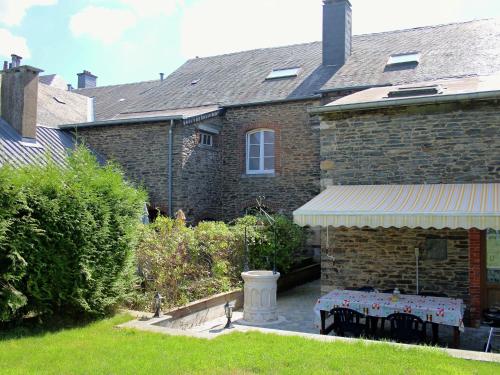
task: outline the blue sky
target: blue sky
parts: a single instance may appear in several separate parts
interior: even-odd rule
[[[124,83],[158,78],[158,72],[170,73],[189,58],[257,48],[321,40],[321,12],[322,0],[0,0],[0,59],[8,59],[12,51],[25,57],[23,62],[45,70],[44,74],[59,73],[70,83],[76,86],[76,73],[86,69],[97,75],[99,85]],[[355,34],[374,32],[481,18],[500,17],[500,0],[351,0],[353,7],[353,26]]]

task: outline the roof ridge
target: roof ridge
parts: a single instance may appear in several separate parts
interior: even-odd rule
[[[478,18],[480,19],[475,19],[464,21],[444,23],[431,25],[419,26],[411,28],[391,30],[369,33],[357,34],[353,35],[354,37],[361,36],[368,36],[384,34],[403,32],[412,31],[416,31],[420,30],[437,28],[449,26],[454,25],[459,25],[476,22],[484,21],[488,21],[495,20],[495,18]]]
[[[155,80],[149,80],[133,82],[123,83],[108,85],[92,87],[82,88],[77,88],[71,91],[77,91],[75,92],[82,91],[96,89],[107,88],[114,87],[131,85],[135,85],[145,83],[159,82],[160,84],[161,80],[159,79]]]

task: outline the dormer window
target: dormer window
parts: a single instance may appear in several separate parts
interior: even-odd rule
[[[270,80],[284,78],[292,78],[297,76],[300,69],[299,67],[295,67],[293,68],[273,69],[266,78],[266,80]]]
[[[390,56],[387,62],[387,66],[390,66],[407,64],[411,65],[412,64],[416,65],[419,64],[421,55],[419,52],[408,52],[410,53],[406,53],[394,54]]]

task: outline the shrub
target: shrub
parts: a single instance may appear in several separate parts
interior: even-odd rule
[[[276,248],[276,266],[277,270],[283,273],[287,273],[294,262],[297,251],[303,246],[305,239],[305,234],[304,229],[295,224],[285,216],[276,214],[271,216],[271,221],[260,215],[255,216],[251,215],[245,216],[236,220],[235,225],[235,230],[238,233],[237,238],[244,238],[244,229],[246,226],[247,232],[247,239],[249,246],[249,265],[251,269],[272,269],[274,261],[275,246]]]
[[[2,198],[0,218],[0,258],[2,266],[0,281],[0,308],[2,312],[1,320],[9,320],[28,313],[41,314],[52,314],[61,313],[73,315],[103,315],[127,296],[134,279],[133,249],[136,241],[138,225],[146,198],[145,193],[130,186],[117,166],[112,164],[101,167],[92,154],[80,146],[69,156],[66,168],[59,167],[48,159],[44,166],[26,166],[16,169],[5,166],[0,169],[0,194]]]
[[[203,222],[193,228],[185,226],[184,221],[171,219],[167,217],[158,217],[155,222],[142,228],[141,239],[136,251],[136,255],[140,271],[142,274],[146,296],[143,300],[143,307],[151,302],[154,291],[158,291],[163,295],[166,306],[176,306],[217,293],[229,290],[238,284],[239,264],[235,255],[234,236],[226,224],[219,222]]]
[[[272,269],[274,249],[274,229],[260,217],[248,215],[235,221],[234,226],[219,222],[202,222],[194,227],[187,227],[183,220],[176,220],[165,217],[158,217],[154,223],[142,227],[141,236],[136,252],[136,256],[143,281],[144,294],[139,293],[133,306],[137,308],[149,308],[155,291],[159,291],[164,298],[164,304],[168,307],[178,306],[197,299],[230,290],[240,285],[241,281],[240,274],[243,268],[245,243],[245,227],[249,251],[249,264],[252,269]],[[277,215],[273,217],[275,221],[277,252],[276,262],[278,271],[287,272],[294,260],[294,255],[303,243],[304,235],[302,229],[285,217]]]

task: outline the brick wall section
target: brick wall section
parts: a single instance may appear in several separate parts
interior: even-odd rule
[[[128,178],[137,183],[141,183],[149,193],[149,198],[152,205],[166,211],[167,207],[168,171],[168,123],[160,123],[156,124],[133,124],[104,126],[78,129],[77,137],[83,138],[87,145],[108,160],[114,160],[122,167]]]
[[[417,107],[368,111],[357,114],[335,115],[326,116],[321,125],[321,160],[332,160],[335,168],[322,172],[322,185],[335,184],[392,184],[474,182],[500,182],[500,139],[497,134],[500,122],[499,103],[472,103],[430,105]]]
[[[266,204],[276,211],[291,215],[292,211],[308,201],[319,192],[319,147],[318,130],[314,131],[307,112],[307,108],[320,103],[313,101],[303,101],[279,104],[259,105],[250,107],[232,108],[227,109],[223,122],[222,140],[223,154],[223,193],[222,198],[223,218],[229,220],[241,214],[247,206],[255,206],[255,198],[261,195],[266,196]],[[274,176],[245,175],[245,135],[247,131],[258,128],[270,128],[275,130],[276,163]]]
[[[469,278],[470,312],[472,325],[478,326],[481,318],[481,231],[474,229],[469,229]]]
[[[205,219],[216,219],[220,217],[221,203],[221,156],[220,137],[214,134],[214,146],[210,147],[199,144],[199,132],[196,125],[176,125],[174,132],[173,179],[173,202],[174,210],[183,209],[189,221],[195,222]],[[211,119],[210,124],[218,124],[220,119]]]
[[[420,247],[419,278],[419,288],[426,291],[443,292],[451,297],[462,298],[467,305],[475,302],[469,299],[469,288],[473,288],[469,281],[469,238],[466,230],[456,229],[442,229],[376,228],[378,229],[334,228],[329,227],[328,244],[326,240],[326,229],[322,229],[322,280],[321,285],[322,293],[327,293],[333,289],[340,288],[371,286],[381,289],[388,289],[397,286],[407,293],[416,294],[416,272],[415,247]],[[440,238],[447,239],[447,260],[431,260],[426,256],[425,243],[426,238]]]

